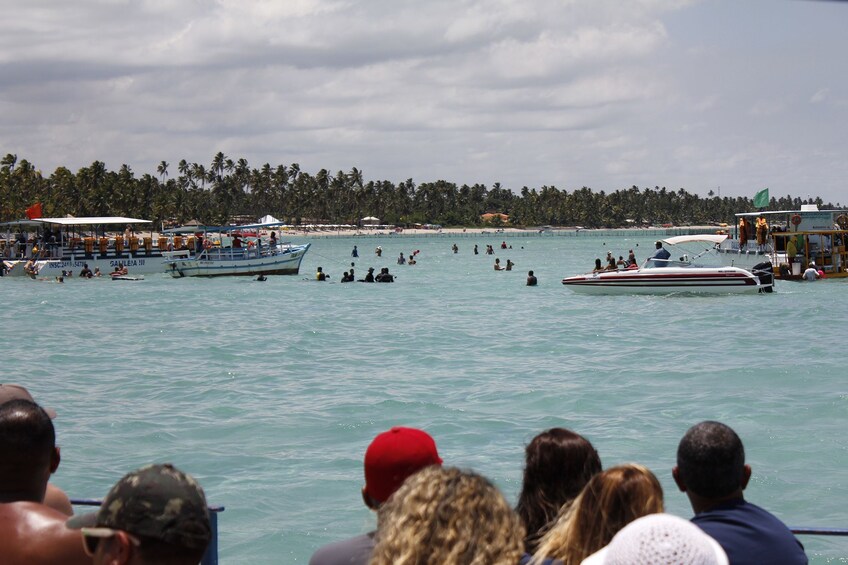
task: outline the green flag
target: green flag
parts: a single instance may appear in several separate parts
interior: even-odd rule
[[[766,188],[758,192],[757,192],[753,200],[753,206],[756,208],[763,208],[768,207],[769,201],[769,190],[770,189]]]

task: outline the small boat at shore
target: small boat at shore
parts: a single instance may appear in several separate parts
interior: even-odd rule
[[[727,294],[771,292],[773,283],[771,265],[761,266],[755,271],[729,266],[712,266],[701,263],[700,258],[707,253],[711,253],[715,250],[711,247],[692,259],[685,254],[678,259],[648,259],[641,267],[625,269],[600,271],[564,278],[561,283],[577,293],[594,294],[669,294],[677,293],[698,294]],[[672,237],[662,241],[670,246],[684,243],[706,243],[714,246],[725,239],[726,235],[705,234]]]
[[[165,233],[192,233],[188,246],[184,249],[164,252],[163,257],[166,272],[175,278],[190,277],[241,276],[298,275],[301,262],[312,244],[277,243],[274,231],[274,238],[265,242],[259,234],[259,230],[266,230],[285,225],[281,223],[264,223],[239,226],[189,226],[166,231]],[[255,237],[243,237],[245,233],[256,233]]]
[[[752,269],[754,265],[766,261],[773,265],[775,278],[785,280],[801,280],[805,269],[812,263],[822,270],[827,278],[848,278],[848,210],[819,210],[816,204],[801,205],[801,210],[767,211],[736,214],[737,222],[734,237],[725,240],[715,248],[722,265]]]

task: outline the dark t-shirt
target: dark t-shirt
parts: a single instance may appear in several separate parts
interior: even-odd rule
[[[801,565],[809,563],[803,547],[783,522],[765,510],[742,499],[738,499],[723,504],[708,511],[697,514],[691,521],[716,540],[727,553],[730,565],[759,565],[763,564],[778,565]]]
[[[360,536],[326,545],[318,549],[310,558],[309,565],[366,565],[369,561],[375,545],[374,537],[374,531]]]

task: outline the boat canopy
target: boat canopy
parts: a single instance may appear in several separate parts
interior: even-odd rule
[[[189,225],[163,230],[163,234],[177,234],[203,232],[218,232],[216,233],[250,230],[266,229],[278,227],[284,227],[288,225],[284,222],[271,222],[241,225],[220,226],[198,225]]]
[[[95,225],[130,224],[141,224],[152,223],[152,221],[140,219],[124,217],[62,217],[60,218],[39,218],[33,221],[43,224],[54,224],[66,226]]]
[[[724,234],[696,234],[694,235],[684,235],[667,238],[661,241],[670,245],[675,245],[683,243],[702,242],[708,242],[718,244],[727,239],[728,235]]]
[[[22,226],[33,227],[39,227],[43,224],[40,221],[36,220],[21,219],[21,220],[5,222],[0,223],[0,227]]]
[[[816,205],[802,205],[802,210],[796,210],[765,211],[755,212],[747,212],[734,214],[737,218],[741,217],[754,218],[761,216],[775,216],[793,214],[797,214],[801,215],[806,214],[833,213],[831,214],[848,214],[848,210],[831,209],[827,210],[819,210]]]

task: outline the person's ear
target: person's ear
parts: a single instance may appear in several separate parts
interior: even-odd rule
[[[680,476],[679,470],[678,466],[674,466],[672,470],[672,475],[675,482],[678,488],[682,492],[686,492],[686,488],[685,484]]]
[[[368,494],[364,486],[361,491],[364,504],[370,509],[375,511],[379,509],[380,504]]]
[[[61,460],[60,448],[58,446],[54,448],[51,454],[50,465],[50,472],[51,474],[55,473],[58,468],[60,464]]]
[[[745,464],[743,470],[743,475],[741,483],[741,489],[744,490],[747,486],[751,477],[751,473],[752,471],[750,465]]]

